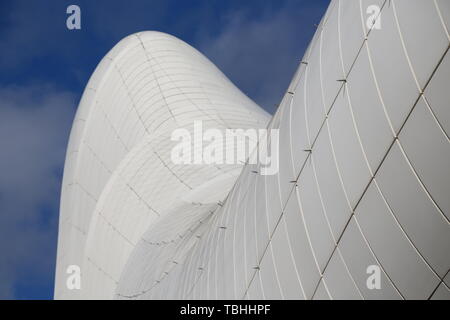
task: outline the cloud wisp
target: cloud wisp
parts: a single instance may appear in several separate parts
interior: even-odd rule
[[[237,10],[224,17],[224,29],[217,35],[202,35],[199,41],[201,50],[243,90],[266,110],[273,113],[296,69],[308,42],[315,30],[314,17],[320,18],[323,12],[323,5],[311,3],[302,3],[301,7],[290,1],[277,9],[269,8],[263,11],[260,17],[251,19],[248,12],[244,10]]]
[[[33,85],[24,87],[17,86],[0,88],[0,224],[2,228],[0,235],[0,250],[2,257],[0,264],[0,298],[20,298],[21,294],[16,291],[23,281],[35,281],[37,286],[45,286],[53,282],[56,245],[55,240],[62,168],[69,128],[73,117],[75,101],[74,95],[69,92],[59,91],[50,86]]]

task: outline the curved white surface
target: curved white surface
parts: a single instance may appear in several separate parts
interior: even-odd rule
[[[126,37],[104,58],[90,80],[76,115],[67,153],[62,195],[55,298],[188,299],[450,299],[450,169],[450,91],[447,86],[450,81],[450,3],[444,0],[333,0],[330,5],[269,127],[280,129],[280,172],[271,176],[259,175],[259,165],[223,165],[176,166],[170,162],[170,132],[177,127],[191,128],[193,120],[201,120],[211,128],[259,128],[267,126],[268,115],[241,93],[203,56],[181,41],[162,33],[146,32]],[[82,269],[82,290],[68,290],[65,285],[67,265],[80,265]],[[381,8],[381,29],[368,29],[366,8],[374,4]],[[367,288],[367,267],[377,265],[381,271],[381,289]]]
[[[177,128],[185,128],[192,132],[194,120],[202,120],[203,128],[257,128],[266,126],[269,116],[238,90],[213,64],[197,51],[185,43],[171,36],[157,32],[142,32],[125,38],[111,50],[98,66],[87,86],[75,118],[66,158],[61,204],[60,228],[55,293],[55,298],[112,298],[124,264],[145,230],[165,217],[180,206],[196,215],[217,205],[218,199],[223,200],[234,183],[243,165],[173,165],[169,153],[177,142],[170,140],[172,131]],[[82,271],[82,290],[67,290],[66,285],[66,268],[71,265],[79,265]],[[215,184],[222,188],[211,189],[207,184]],[[186,213],[186,225],[191,224]],[[209,189],[208,195],[202,195]]]

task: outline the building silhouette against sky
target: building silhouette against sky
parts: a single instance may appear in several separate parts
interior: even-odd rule
[[[450,3],[445,0],[358,0],[332,0],[274,116],[270,116],[242,93],[203,55],[179,39],[159,32],[143,32],[131,35],[119,42],[101,61],[86,87],[74,121],[67,153],[62,190],[55,295],[59,299],[450,299],[450,169],[450,53]],[[173,164],[171,152],[176,142],[170,139],[174,130],[181,128],[191,132],[194,121],[201,121],[205,129],[279,129],[279,171],[272,175],[262,175],[260,164]],[[67,268],[73,264],[81,268],[81,289],[69,290]]]

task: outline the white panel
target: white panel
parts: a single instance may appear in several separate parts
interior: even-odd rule
[[[441,283],[431,298],[431,300],[450,300],[450,289],[443,283]]]
[[[363,191],[369,181],[371,175],[363,154],[360,144],[358,140],[346,94],[342,91],[336,101],[328,120],[332,143],[338,166],[348,198],[353,208],[355,206]]]
[[[261,275],[259,271],[258,271],[255,276],[255,277],[251,283],[249,288],[248,291],[248,298],[252,300],[260,300],[264,299],[264,297],[261,285],[261,281],[260,277]]]
[[[299,179],[299,188],[298,186],[301,207],[307,231],[309,233],[313,251],[319,264],[321,270],[323,270],[334,248],[335,244],[323,209],[319,192],[313,170],[313,166],[310,160],[308,160],[305,167],[302,172]]]
[[[360,10],[361,10],[359,1],[347,1],[339,1],[339,17],[340,21],[339,25],[340,35],[340,44],[342,52],[342,58],[344,66],[344,74],[348,75],[351,67],[365,39],[365,32],[361,18]]]
[[[315,170],[318,183],[321,193],[322,199],[326,214],[331,226],[331,229],[335,238],[338,239],[342,232],[351,214],[351,209],[348,202],[340,179],[338,173],[335,160],[334,159],[329,138],[328,121],[320,133],[313,150]]]
[[[450,160],[450,144],[448,138],[444,134],[433,117],[425,102],[421,99],[415,108],[404,128],[401,133],[399,138],[409,160],[427,189],[445,215],[450,219],[450,199],[448,190],[450,190],[450,172],[449,168]]]
[[[220,229],[220,231],[224,231],[225,234],[223,246],[224,246],[223,256],[228,257],[226,263],[230,264],[234,266],[235,264],[233,252],[234,248],[233,237],[234,239],[233,230],[237,212],[236,207],[236,200],[237,194],[234,189],[233,189],[227,198],[223,212],[223,214],[226,218],[225,224],[228,229]],[[225,268],[223,277],[227,279],[225,295],[228,299],[235,298],[234,268]],[[210,251],[209,239],[206,239],[205,247]],[[204,264],[207,265],[209,260],[206,256]],[[203,298],[206,299],[207,297]]]
[[[288,231],[288,235],[294,257],[295,264],[297,268],[304,291],[307,299],[310,299],[314,293],[315,287],[320,278],[319,270],[312,253],[308,235],[305,229],[302,218],[302,213],[299,206],[296,193],[293,193],[287,203],[284,213],[284,218],[285,216]]]
[[[267,175],[263,177],[265,177],[266,189],[266,195],[265,199],[267,207],[268,219],[268,224],[270,232],[273,230],[281,214],[282,210],[282,206],[280,198],[279,189],[278,175]]]
[[[360,53],[348,78],[347,88],[357,128],[364,150],[366,156],[373,172],[376,170],[393,140],[393,134],[391,129],[374,80],[368,57],[366,44]]]
[[[273,232],[269,229],[268,222],[266,204],[265,198],[267,197],[266,193],[265,176],[259,175],[255,178],[257,179],[256,195],[257,201],[256,201],[255,224],[255,231],[257,239],[256,246],[257,244],[257,256],[261,257],[269,241],[269,232]],[[264,198],[264,200],[260,199]]]
[[[379,85],[382,97],[394,128],[395,132],[399,130],[419,95],[419,91],[414,79],[403,49],[400,36],[398,32],[396,22],[393,11],[393,6],[385,5],[382,11],[381,29],[375,29],[370,32],[368,39],[369,54],[373,64],[376,78]],[[391,71],[395,65],[395,72]]]
[[[363,22],[364,32],[365,36],[374,30],[373,25],[374,24],[370,24],[370,29],[367,22],[370,18],[370,22],[372,22],[371,16],[375,13],[373,5],[377,7],[381,10],[380,13],[376,16],[380,16],[382,13],[383,8],[385,7],[389,0],[359,0],[360,3],[361,15]],[[348,1],[343,1],[346,2]]]
[[[450,110],[449,106],[450,96],[450,90],[448,90],[448,82],[447,78],[450,73],[450,54],[447,53],[443,60],[441,64],[432,78],[431,81],[427,87],[425,92],[425,96],[437,120],[442,127],[448,137],[450,137]]]
[[[382,193],[397,219],[418,250],[437,272],[442,277],[447,271],[450,265],[450,226],[443,215],[436,207],[428,196],[406,161],[397,144],[395,144],[389,154],[379,171],[376,178]],[[433,233],[433,237],[428,236]]]
[[[339,244],[339,248],[343,259],[354,281],[365,299],[385,299],[390,300],[397,299],[401,299],[401,297],[394,287],[384,271],[379,264],[362,235],[356,223],[354,218],[352,218],[345,231]],[[380,289],[372,288],[371,290],[367,285],[367,281],[370,274],[366,273],[369,266],[378,266],[380,269]]]
[[[423,299],[427,298],[438,284],[439,280],[409,242],[392,216],[373,182],[368,189],[356,210],[356,217],[369,244],[371,246],[381,265],[405,298],[410,299]]]
[[[313,300],[331,300],[331,298],[327,291],[326,287],[325,289],[324,280],[322,279],[321,278],[320,283],[314,295]]]
[[[304,162],[308,154],[306,150],[310,149],[310,145],[308,141],[308,137],[306,119],[305,99],[306,91],[305,92],[306,70],[304,76],[301,78],[294,95],[291,109],[290,122],[290,131],[292,154],[292,159],[294,172],[294,176],[297,177]]]
[[[266,299],[282,299],[282,293],[280,292],[280,288],[277,277],[278,277],[277,272],[275,268],[272,250],[272,246],[270,244],[261,262],[259,273],[260,273],[262,285]]]
[[[450,268],[449,271],[444,279],[443,279],[447,286],[450,287]]]
[[[320,43],[317,43],[312,52],[309,60],[305,79],[306,83],[306,92],[305,96],[306,102],[306,119],[309,143],[312,144],[325,118],[325,109],[322,96],[322,92],[320,64],[320,56],[319,52],[320,48]]]
[[[338,252],[338,248],[333,254],[330,260],[324,273],[324,280],[327,285],[328,290],[332,298],[340,300],[343,299],[358,300],[363,299],[357,288]]]
[[[256,241],[256,228],[255,226],[256,222],[255,199],[255,193],[256,181],[254,174],[251,178],[253,183],[251,184],[243,203],[245,207],[245,237],[244,241],[242,245],[246,246],[246,256],[247,266],[250,267],[247,271],[247,278],[250,278],[253,273],[252,267],[257,266],[261,258],[258,254]]]
[[[447,36],[449,36],[450,30],[450,3],[446,0],[435,0],[436,3],[444,24],[443,28],[446,30]]]
[[[234,272],[235,278],[234,278],[236,289],[238,296],[245,291],[246,288],[250,279],[246,279],[248,270],[245,252],[245,245],[242,245],[246,242],[245,235],[245,227],[244,223],[245,219],[244,209],[242,205],[236,209],[238,212],[235,222],[235,227],[233,228],[234,238],[233,244],[234,248],[233,254],[235,263],[234,266]],[[228,231],[228,229],[221,231]],[[221,275],[216,275],[217,277]]]
[[[344,72],[342,67],[342,63],[339,45],[339,28],[338,24],[339,20],[339,5],[337,4],[330,13],[327,21],[322,32],[320,56],[321,70],[321,80],[325,111],[329,110],[338,93],[342,83],[342,82],[337,81],[345,78]]]
[[[281,198],[281,202],[285,203],[292,189],[293,185],[292,181],[295,181],[297,177],[294,173],[292,169],[291,143],[290,138],[291,132],[290,128],[291,108],[292,97],[289,93],[284,98],[282,102],[281,107],[282,109],[278,111],[282,113],[280,126],[279,139],[279,171],[278,173],[280,186]]]
[[[449,44],[449,41],[442,26],[436,7],[428,1],[420,0],[394,0],[393,7],[397,16],[400,31],[409,57],[414,70],[422,89],[425,85]],[[417,18],[427,22],[425,23],[417,23]],[[422,49],[427,47],[427,51]]]
[[[304,297],[295,264],[293,259],[293,255],[288,238],[287,233],[285,217],[282,217],[275,233],[271,241],[275,265],[284,299],[304,299]]]

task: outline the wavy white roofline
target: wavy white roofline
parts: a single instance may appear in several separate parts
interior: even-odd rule
[[[225,198],[242,165],[199,166],[176,166],[170,163],[170,150],[174,143],[169,138],[175,128],[191,128],[194,121],[202,120],[204,128],[265,128],[269,115],[244,95],[211,63],[200,53],[185,43],[172,36],[158,32],[142,32],[127,37],[118,43],[102,60],[89,81],[80,103],[75,119],[67,152],[61,200],[60,226],[55,297],[60,298],[92,297],[99,298],[112,297],[121,269],[132,249],[132,245],[151,224],[177,203],[184,203],[174,191],[178,188],[180,194],[189,195],[212,179],[219,179],[221,187],[213,197]],[[144,202],[138,195],[132,184],[134,180],[126,175],[142,168],[151,156],[157,164],[153,168],[155,173],[146,175],[146,183],[154,186],[154,209],[149,206],[134,216],[136,225],[129,227],[130,221],[126,221],[126,212],[103,212],[118,188],[128,187],[125,197],[135,194],[137,202]],[[79,265],[83,271],[83,288],[79,291],[70,291],[65,288],[66,270],[68,265]],[[111,236],[104,226],[109,226],[116,234],[113,238],[118,241],[125,241],[129,247],[116,248],[99,262],[95,250]],[[123,234],[132,234],[131,243]],[[91,290],[98,281],[107,281]],[[112,216],[117,222],[110,222],[108,214]],[[165,183],[172,178],[171,185]],[[131,199],[129,205],[136,205]],[[175,203],[167,203],[169,198]],[[104,280],[98,273],[103,273]]]
[[[268,115],[231,84],[222,73],[197,51],[176,38],[159,33],[141,33],[125,38],[103,60],[89,82],[75,119],[68,149],[63,183],[55,298],[185,299],[450,299],[450,170],[450,117],[448,84],[450,80],[450,3],[446,0],[332,0],[268,128],[280,130],[279,173],[263,176],[259,164],[233,165],[174,165],[170,160],[170,132],[177,127],[189,129],[194,120],[202,120],[205,128],[265,128],[269,119]],[[71,263],[82,267],[82,290],[67,290],[65,269]],[[374,12],[381,18],[380,28],[366,22]]]

